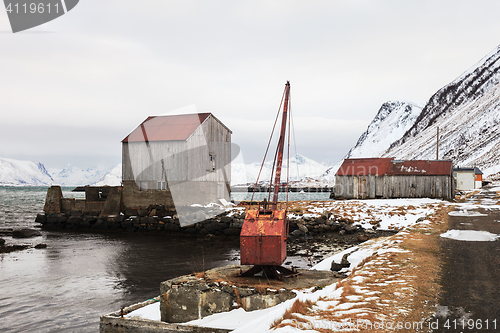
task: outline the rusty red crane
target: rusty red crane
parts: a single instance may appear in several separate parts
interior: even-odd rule
[[[282,113],[281,129],[274,159],[271,180],[274,173],[273,194],[273,198],[269,209],[269,201],[265,200],[258,204],[256,209],[252,209],[252,203],[246,214],[240,237],[240,256],[242,265],[253,265],[253,267],[246,271],[241,273],[241,276],[253,276],[261,272],[265,277],[280,279],[285,276],[297,275],[297,273],[282,266],[287,254],[287,243],[288,229],[287,210],[288,200],[284,203],[278,203],[278,196],[281,183],[281,176],[283,160],[283,155],[287,130],[287,122],[290,122],[290,82],[287,81],[276,120],[278,120],[281,109]],[[254,194],[258,183],[259,179],[257,179],[254,189]],[[288,190],[288,176],[286,184]],[[264,162],[267,154],[266,150]]]

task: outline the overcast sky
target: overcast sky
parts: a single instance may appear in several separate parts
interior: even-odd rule
[[[140,1],[110,0],[81,0],[75,8],[60,18],[24,32],[13,34],[4,8],[0,8],[0,157],[39,161],[50,167],[61,167],[69,163],[83,168],[102,164],[112,166],[121,162],[121,140],[149,115],[161,115],[185,107],[184,111],[211,112],[233,131],[232,141],[240,146],[246,163],[261,161],[286,81],[290,80],[297,152],[319,162],[340,160],[355,143],[384,102],[391,100],[411,101],[424,104],[432,94],[471,67],[500,43],[500,1],[496,0],[418,0],[270,1],[152,0]]]

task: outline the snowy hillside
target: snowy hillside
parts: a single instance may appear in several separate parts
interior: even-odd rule
[[[347,154],[345,158],[376,157],[381,156],[393,143],[401,138],[414,124],[417,118],[422,111],[422,107],[414,103],[397,101],[390,101],[383,104],[365,132],[360,137],[357,143]],[[326,170],[322,177],[331,182],[334,182],[335,174],[343,161],[343,159],[336,164]]]
[[[53,180],[45,168],[43,164],[30,161],[23,161],[4,158],[0,158],[0,185],[12,185],[19,186],[17,185],[32,186],[43,186],[52,184]]]
[[[440,133],[439,159],[451,159],[457,166],[476,166],[484,170],[486,176],[494,172],[500,163],[500,45],[476,65],[449,84],[441,89],[432,96],[413,125],[400,140],[394,142],[389,150],[385,152],[383,156],[401,159],[436,159],[436,134],[438,125]]]
[[[394,157],[398,159],[436,159],[436,135],[438,126],[440,134],[439,159],[451,159],[455,166],[471,167],[476,166],[483,170],[485,177],[495,174],[495,178],[500,178],[500,51],[500,45],[478,63],[455,80],[438,91],[431,97],[423,109],[411,103],[395,102],[385,103],[369,126],[366,132],[362,134],[357,143],[347,154],[345,158],[370,157]],[[342,161],[322,174],[324,178],[333,181],[334,175]]]
[[[398,140],[414,125],[415,121],[422,111],[422,106],[418,106],[413,103],[394,101],[383,103],[377,114],[364,133],[360,137],[356,145],[347,154],[346,158],[371,157],[378,157],[390,147],[392,143]]]
[[[299,180],[306,177],[318,178],[323,174],[328,167],[323,164],[319,163],[300,154],[290,158],[290,180]],[[246,164],[235,162],[233,161],[231,165],[231,184],[234,185],[254,183],[256,180],[262,163],[256,163]],[[272,167],[272,162],[266,162],[261,173],[259,180],[267,182],[270,178]],[[287,161],[283,160],[282,178],[285,179],[287,174]]]
[[[111,172],[112,168],[104,166],[100,166],[84,169],[79,168],[75,166],[69,164],[62,169],[50,168],[48,170],[51,175],[53,179],[55,184],[66,186],[73,186],[88,185],[93,184],[102,180],[107,174]]]

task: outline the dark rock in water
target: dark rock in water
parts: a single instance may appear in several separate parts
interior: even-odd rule
[[[108,230],[108,226],[107,222],[101,219],[98,219],[91,227],[92,230]]]
[[[97,220],[97,218],[93,216],[87,216],[84,218],[84,222],[88,222],[90,224],[94,224]]]
[[[33,247],[36,249],[42,249],[47,248],[47,244],[41,243],[36,245]]]
[[[194,228],[183,228],[183,232],[189,234],[193,234],[197,232],[198,231]]]
[[[27,238],[41,236],[42,234],[37,230],[25,228],[23,229],[14,230],[12,234],[12,237],[17,238]]]
[[[164,228],[165,231],[179,231],[180,227],[180,226],[174,223],[165,223]]]
[[[46,216],[43,214],[37,214],[35,221],[35,222],[43,224],[46,223]]]
[[[115,230],[120,228],[120,223],[116,222],[109,222],[108,224],[108,228],[111,230]]]
[[[68,225],[78,226],[83,220],[83,218],[76,216],[70,216],[66,222],[67,226]]]
[[[66,215],[62,213],[57,213],[59,214],[53,214],[47,217],[46,222],[49,224],[65,223],[67,220],[67,219]]]
[[[20,251],[25,249],[28,248],[28,245],[6,245],[4,246],[0,246],[0,253],[7,253],[16,251]]]
[[[0,239],[0,246],[3,246],[5,244],[5,240],[1,238]]]
[[[91,223],[87,220],[85,220],[81,222],[80,223],[78,226],[79,229],[90,229],[91,227]]]

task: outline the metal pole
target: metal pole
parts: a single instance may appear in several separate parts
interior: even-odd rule
[[[439,127],[437,127],[437,138],[436,153],[436,160],[439,160]]]

